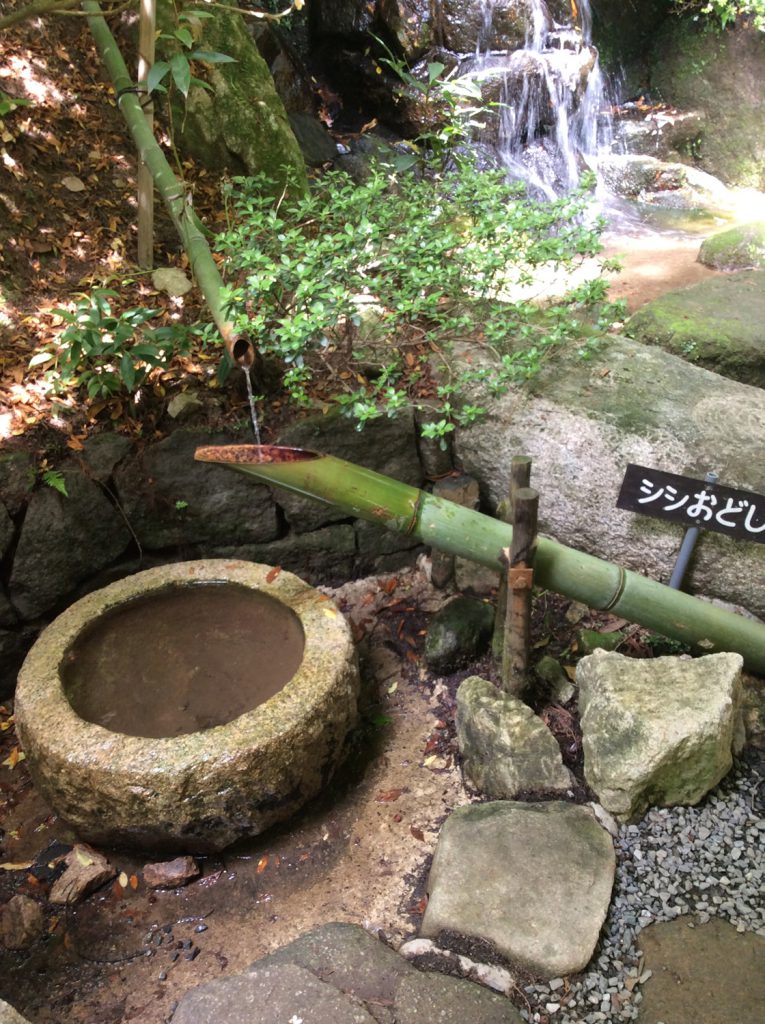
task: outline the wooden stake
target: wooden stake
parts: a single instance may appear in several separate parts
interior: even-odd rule
[[[138,223],[137,258],[139,266],[150,270],[153,266],[154,181],[152,173],[142,159],[139,164],[137,181],[138,187]],[[156,0],[141,0],[140,5],[139,38],[139,52],[137,76],[139,82],[144,82],[154,62],[156,30]],[[149,131],[153,132],[153,118],[154,110],[150,95],[145,95],[142,104]]]
[[[507,501],[501,504],[498,513],[503,522],[512,523],[515,493],[520,489],[529,487],[532,459],[526,455],[512,456],[510,471],[510,483]],[[502,665],[505,637],[507,610],[507,572],[501,572],[495,615],[494,630],[492,640],[492,652],[495,660],[498,664]]]
[[[508,598],[502,665],[502,688],[509,694],[520,697],[526,687],[529,667],[533,570],[537,542],[538,492],[530,488],[518,488],[514,495],[512,546],[503,550],[508,566],[507,573]]]

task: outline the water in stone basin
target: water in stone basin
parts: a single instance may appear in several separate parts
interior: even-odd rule
[[[266,594],[232,584],[212,583],[174,587],[119,606],[84,630],[69,649],[62,665],[63,686],[71,704],[80,717],[119,733],[145,737],[171,737],[221,725],[258,706],[279,691],[295,674],[303,658],[304,634],[296,613]]]

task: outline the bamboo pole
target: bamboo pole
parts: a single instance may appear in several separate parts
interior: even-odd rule
[[[137,258],[139,267],[150,270],[153,266],[154,220],[154,184],[151,172],[142,158],[138,172],[137,190],[138,218]],[[145,82],[154,63],[156,30],[156,0],[140,0],[140,11],[137,78],[139,82]],[[144,115],[149,130],[153,136],[154,110],[151,95],[146,95],[143,104]]]
[[[511,546],[503,550],[503,559],[506,563],[506,616],[501,675],[503,690],[520,698],[527,687],[530,654],[533,571],[537,544],[538,492],[528,487],[516,488],[513,494],[513,523]]]
[[[237,445],[197,448],[195,459],[226,466],[254,476],[260,480],[323,502],[393,530],[417,537],[424,543],[500,570],[503,548],[512,545],[512,526],[346,461],[310,451],[272,446]],[[604,610],[708,653],[727,651],[740,652],[749,670],[765,676],[765,626],[705,602],[613,564],[540,536],[535,559],[535,574],[538,584],[599,610]]]
[[[498,511],[498,515],[504,522],[513,523],[514,498],[519,489],[529,487],[532,459],[527,456],[518,455],[512,457],[511,461],[509,490],[506,501],[501,502]],[[507,587],[507,575],[504,571],[500,576],[495,613],[495,621],[492,642],[492,653],[496,662],[502,665],[505,638],[508,596]]]
[[[248,368],[256,361],[256,353],[252,341],[237,334],[225,315],[222,302],[223,283],[203,233],[201,223],[194,213],[183,185],[174,174],[146,121],[138,96],[138,89],[129,74],[121,53],[95,0],[82,0],[82,8],[88,15],[88,23],[98,49],[115,87],[118,105],[124,117],[142,160],[146,165],[177,231],[189,259],[192,271],[199,285],[211,314],[233,361]]]

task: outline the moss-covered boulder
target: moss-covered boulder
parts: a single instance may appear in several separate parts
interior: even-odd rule
[[[177,140],[181,150],[210,169],[252,174],[264,172],[280,183],[288,173],[300,186],[306,183],[305,163],[267,65],[261,56],[240,15],[217,9],[211,17],[190,23],[198,49],[226,54],[235,61],[230,63],[194,63],[194,72],[211,86],[212,91],[192,85],[185,106],[176,104],[175,119],[180,129]],[[167,29],[173,27],[168,5],[162,3],[158,21]],[[165,52],[159,55],[169,59],[175,44],[165,42]]]
[[[681,109],[702,111],[707,127],[689,159],[729,184],[765,189],[765,120],[762,115],[762,99],[765,88],[765,34],[749,27],[743,22],[723,31],[714,30],[706,23],[684,18],[667,18],[652,53],[651,86],[664,100]]]
[[[699,261],[709,267],[721,270],[765,269],[765,220],[737,226],[729,230],[714,235],[705,240],[700,249]]]
[[[630,318],[626,328],[628,335],[646,344],[657,345],[692,362],[744,383],[765,387],[765,269],[716,277],[691,287],[668,293],[644,306]]]

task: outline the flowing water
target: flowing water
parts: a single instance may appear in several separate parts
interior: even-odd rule
[[[68,700],[81,718],[123,734],[147,737],[172,737],[224,724],[255,708],[279,691],[294,675],[302,660],[305,641],[301,622],[292,610],[268,595],[234,584],[214,583],[174,587],[122,605],[97,620],[76,639],[62,663],[62,680]]]
[[[501,160],[511,173],[526,180],[533,192],[552,198],[575,187],[583,170],[595,167],[598,148],[610,131],[606,111],[606,85],[591,38],[591,14],[589,0],[581,0],[576,9],[578,21],[565,24],[551,23],[544,0],[530,0],[531,20],[523,49],[500,58],[488,51],[487,42],[491,34],[492,0],[485,0],[484,9],[485,24],[479,38],[476,60],[478,70],[494,68],[502,76],[498,149]]]
[[[250,366],[243,366],[243,370],[245,375],[247,391],[249,403],[250,414],[254,432],[255,442],[259,447],[261,444],[261,439],[259,423],[254,396],[250,371]]]

